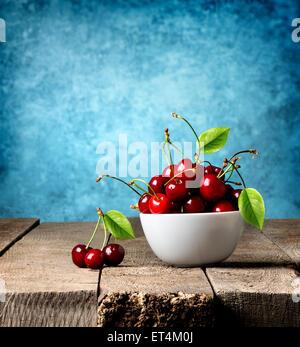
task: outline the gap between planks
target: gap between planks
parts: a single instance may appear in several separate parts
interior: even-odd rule
[[[300,271],[300,219],[275,219],[271,220],[267,220],[263,229],[264,235],[278,247],[286,254],[287,254],[292,261],[295,265],[299,273]]]
[[[295,242],[297,236],[298,245],[300,236],[299,227],[299,220],[267,220],[264,233],[259,233],[252,228],[247,227],[233,255],[222,263],[205,267],[205,274],[211,286],[215,296],[216,310],[217,314],[216,323],[223,326],[272,327],[300,327],[300,305],[292,299],[295,292],[295,284],[299,277],[297,258],[290,256],[295,254]],[[291,226],[293,238],[287,242],[285,227]],[[274,242],[274,233],[279,242]],[[280,247],[280,241],[283,242],[284,247]],[[269,237],[265,234],[266,230],[270,234]]]
[[[0,228],[4,223],[6,227],[13,228],[14,228],[20,225],[17,224],[21,224],[24,223],[25,230],[19,232],[15,231],[16,236],[15,236],[10,240],[9,241],[9,236],[4,235],[3,238],[4,239],[2,243],[7,245],[2,246],[0,249],[0,257],[4,255],[13,245],[19,241],[27,234],[35,228],[40,225],[40,219],[32,218],[9,218],[5,219],[0,219]],[[25,225],[28,223],[32,223],[27,226]]]
[[[126,252],[123,263],[117,267],[104,267],[99,281],[100,292],[98,298],[98,326],[103,327],[171,327],[182,326],[186,327],[199,326],[214,326],[214,297],[212,289],[202,269],[198,267],[192,268],[180,268],[168,266],[155,257],[143,234],[139,219],[132,217],[131,222],[136,235],[136,240],[121,240]]]
[[[265,235],[247,226],[235,251],[227,260],[219,264],[212,264],[204,267],[204,277],[213,294],[213,302],[217,325],[235,324],[245,326],[299,326],[299,305],[293,304],[291,282],[298,277],[295,261],[280,247]],[[147,257],[144,253],[148,252],[146,247],[141,253],[137,238],[133,248],[133,241],[128,240],[126,249],[136,252],[126,260],[134,267],[136,259],[140,266],[134,270],[126,267],[122,270],[105,268],[102,280],[104,284],[104,293],[100,293],[99,302],[99,326],[110,326],[110,322],[114,321],[113,314],[117,311],[119,316],[126,317],[127,323],[121,320],[117,324],[141,326],[148,324],[165,324],[165,322],[155,321],[149,316],[142,314],[149,309],[155,317],[155,311],[151,305],[145,306],[145,302],[155,301],[158,297],[145,296],[145,292],[156,285],[160,288],[157,293],[162,307],[166,298],[159,297],[162,291],[161,283],[158,278],[161,272],[168,271],[168,265],[157,271],[158,267],[143,268]],[[138,269],[140,275],[145,275],[145,282],[149,281],[148,286],[143,283],[139,283],[136,290],[131,282],[139,281],[140,277],[134,275]],[[199,278],[198,287],[194,284],[190,286],[195,293],[201,292]],[[125,301],[128,306],[128,311],[121,311]],[[182,284],[185,292],[189,293],[189,288]],[[151,257],[152,262],[160,262],[157,258]],[[139,320],[134,320],[133,315],[140,316]],[[123,288],[131,288],[128,294]],[[151,278],[151,273],[156,271],[156,275]],[[112,314],[111,307],[117,308]],[[274,222],[267,220],[267,225]],[[171,275],[176,278],[176,271]],[[195,277],[202,277],[194,272]],[[163,291],[167,292],[167,288],[163,287]],[[201,319],[196,323],[201,325]],[[169,301],[175,300],[173,296]],[[175,322],[170,320],[171,324]],[[176,288],[180,290],[180,286]]]

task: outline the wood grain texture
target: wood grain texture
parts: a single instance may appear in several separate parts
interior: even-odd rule
[[[296,265],[299,271],[300,267],[300,219],[288,219],[284,220],[268,220],[266,221],[263,229],[263,233],[271,240],[284,252],[291,258]]]
[[[231,256],[223,262],[213,266],[228,267],[242,267],[287,266],[293,266],[294,264],[293,260],[284,252],[261,232],[247,224],[239,242],[235,250]]]
[[[6,218],[4,219],[0,219],[0,256],[2,256],[13,244],[19,240],[30,231],[34,228],[39,225],[39,219],[31,218]]]
[[[97,326],[113,327],[125,326],[158,327],[181,327],[227,325],[256,326],[300,326],[299,303],[293,302],[292,295],[298,292],[295,283],[300,281],[300,276],[294,265],[298,264],[299,220],[281,221],[265,221],[264,234],[247,227],[234,253],[223,263],[205,267],[206,275],[201,268],[177,268],[165,265],[153,253],[145,239],[139,219],[130,217],[137,238],[133,240],[120,240],[126,251],[123,263],[117,267],[105,267],[101,273],[100,294],[97,298],[98,276],[98,270],[80,269],[73,265],[70,253],[75,244],[87,242],[96,223],[83,222],[65,223],[44,223],[30,231],[4,253],[0,259],[0,280],[5,280],[5,290],[0,285],[0,326]],[[93,244],[94,247],[102,247],[103,233],[98,233]],[[3,226],[8,222],[2,221]],[[5,301],[1,302],[4,294]]]
[[[224,326],[231,326],[236,325],[250,327],[300,327],[300,307],[299,303],[293,301],[292,296],[296,288],[291,284],[299,278],[299,274],[293,269],[286,267],[263,267],[261,268],[208,268],[206,272],[217,296],[218,302],[218,315],[217,320],[219,325]]]
[[[0,309],[1,315],[0,322],[0,326],[11,327],[90,327],[95,326],[97,300],[95,294],[95,290],[85,290],[81,291],[62,292],[60,291],[50,292],[34,292],[26,293],[20,292],[7,294],[5,303],[0,303]]]
[[[0,278],[5,281],[7,301],[1,305],[0,320],[0,325],[7,326],[96,326],[97,297],[96,293],[98,281],[98,270],[78,269],[71,261],[71,250],[77,244],[87,242],[94,228],[95,223],[44,223],[33,230],[11,248],[1,257]],[[100,248],[102,244],[103,233],[97,233],[93,245]]]
[[[220,325],[233,325],[271,327],[300,326],[300,304],[292,301],[292,295],[295,290],[293,284],[300,276],[296,269],[295,262],[291,256],[291,252],[286,252],[262,233],[249,226],[247,226],[236,249],[230,258],[219,264],[206,267],[206,273],[216,295],[218,316],[217,320]],[[263,230],[271,234],[274,230],[278,238],[284,239],[285,231],[281,224],[276,221],[267,221]]]
[[[153,253],[144,237],[140,236],[134,240],[123,240],[121,244],[125,247],[126,255],[122,265],[114,268],[107,267],[103,269],[100,285],[100,290],[98,316],[98,324],[102,327],[171,327],[214,326],[214,307],[213,292],[201,268],[178,268],[167,266],[160,261]]]

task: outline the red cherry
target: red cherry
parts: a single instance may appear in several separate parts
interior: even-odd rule
[[[86,267],[85,261],[85,257],[89,250],[93,249],[89,247],[90,248],[86,249],[86,246],[82,244],[78,244],[80,245],[76,245],[72,250],[72,259],[74,264],[81,268]]]
[[[208,201],[215,202],[222,199],[225,195],[226,191],[226,188],[224,182],[219,179],[213,174],[208,174],[203,177],[200,184],[200,193],[203,198]]]
[[[224,200],[219,202],[214,206],[213,211],[214,212],[224,212],[235,211],[235,210],[234,206],[228,201]]]
[[[180,202],[176,201],[170,201],[170,213],[181,213],[181,206],[182,206]]]
[[[193,168],[197,167],[196,168],[196,179],[199,180],[199,183],[204,175],[204,169],[203,165],[197,165],[195,162],[193,165]]]
[[[175,174],[179,176],[175,176],[183,180],[194,180],[196,176],[196,172],[194,171],[190,171],[182,172],[185,170],[191,169],[194,167],[192,161],[189,159],[182,159],[178,164],[176,167]]]
[[[192,196],[187,200],[183,206],[183,211],[186,213],[196,213],[203,212],[205,209],[205,204],[203,200],[200,196]]]
[[[147,193],[144,193],[140,198],[138,203],[139,211],[142,213],[151,213],[149,209],[149,202],[151,198],[151,195]]]
[[[220,168],[212,165],[210,165],[204,168],[204,175],[210,174],[214,174],[216,176],[220,173],[221,175],[224,171]],[[220,180],[224,181],[225,175],[223,175],[220,179]]]
[[[199,189],[201,180],[204,174],[204,167],[201,165],[196,165],[196,163],[194,163],[193,166],[194,169],[196,167],[195,175],[195,179],[193,180],[188,180],[187,185],[188,188],[190,188],[190,191],[192,195],[199,195]]]
[[[242,189],[236,189],[232,190],[232,191],[230,195],[230,200],[237,210],[238,208],[238,199],[242,191]]]
[[[213,212],[214,204],[215,203],[211,202],[205,201],[205,211],[203,212],[210,213],[208,212]]]
[[[104,263],[104,254],[101,250],[97,249],[92,249],[86,254],[85,258],[85,262],[86,266],[92,269],[99,269]]]
[[[157,195],[159,199],[154,195],[151,198],[149,202],[149,208],[151,213],[154,214],[162,214],[169,213],[171,207],[170,206],[170,201],[167,197],[167,196],[161,193],[158,193]]]
[[[148,189],[149,193],[153,194],[153,192],[151,189],[151,188],[157,193],[163,193],[164,195],[164,184],[167,182],[168,178],[166,178],[161,175],[155,175],[157,176],[153,176],[149,182],[149,186]]]
[[[107,265],[111,266],[115,266],[121,263],[123,259],[125,254],[125,250],[124,249],[121,245],[117,244],[108,244],[103,250],[105,260],[104,260]]]
[[[169,179],[168,180],[173,177],[174,177],[174,174],[176,169],[176,165],[171,165],[169,166],[168,166],[163,170],[162,177]]]
[[[225,184],[226,190],[225,197],[229,200],[231,199],[231,195],[233,190],[233,187],[229,184]]]
[[[199,196],[200,195],[199,188],[200,187],[196,188],[190,188],[189,191],[190,192],[192,196]]]
[[[165,189],[166,190],[166,194],[169,199],[170,200],[174,201],[178,201],[183,200],[186,196],[188,192],[188,187],[187,189],[185,181],[179,179],[173,179],[172,181],[168,183]]]

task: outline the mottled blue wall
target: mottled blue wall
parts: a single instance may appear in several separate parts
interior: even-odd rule
[[[128,215],[137,214],[127,207],[136,200],[134,194],[118,183],[110,181],[95,184],[96,166],[100,156],[95,152],[99,142],[108,140],[118,143],[118,133],[127,133],[130,141],[161,141],[165,126],[171,129],[173,137],[180,141],[193,139],[191,132],[181,122],[170,117],[170,111],[185,115],[194,124],[198,132],[214,126],[228,126],[232,128],[228,142],[222,151],[209,159],[217,163],[227,154],[239,149],[255,147],[261,154],[255,161],[245,160],[243,171],[247,184],[257,188],[265,198],[268,218],[299,217],[300,203],[299,175],[300,85],[300,45],[291,41],[292,19],[300,16],[299,1],[105,1],[93,0],[11,1],[1,0],[0,17],[6,20],[7,32],[6,43],[0,43],[0,217],[35,216],[45,221],[96,220],[95,206],[105,209],[118,209]]]

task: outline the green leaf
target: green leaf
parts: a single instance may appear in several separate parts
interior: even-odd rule
[[[109,230],[113,236],[119,239],[134,239],[135,237],[132,227],[128,219],[120,212],[115,210],[112,210],[105,213],[104,218],[105,225]]]
[[[200,151],[206,154],[210,154],[214,153],[218,151],[224,146],[227,141],[228,133],[229,135],[230,128],[226,127],[220,127],[216,128],[212,128],[204,132],[199,136],[200,146]],[[197,142],[197,147],[199,147],[199,142]]]
[[[262,197],[258,191],[252,188],[248,188],[243,190],[239,197],[238,202],[239,209],[241,214],[245,221],[257,228],[261,230],[264,224],[265,208],[264,202]]]

